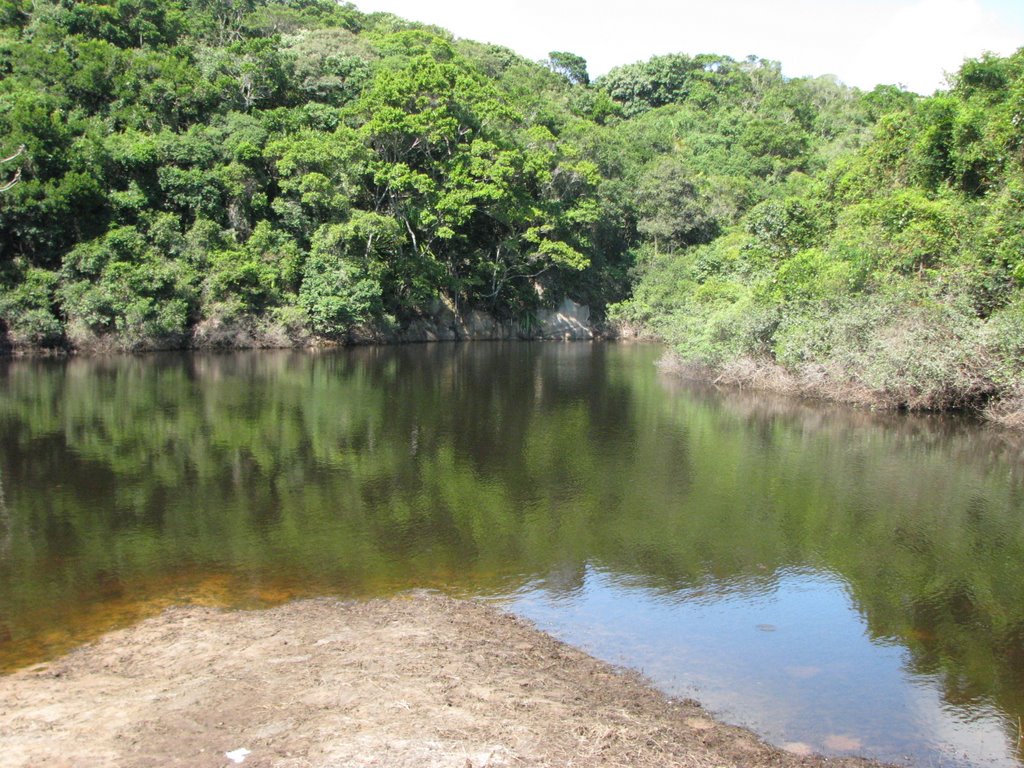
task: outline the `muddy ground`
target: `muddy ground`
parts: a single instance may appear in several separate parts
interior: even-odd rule
[[[296,602],[265,611],[231,612],[199,607],[181,607],[105,637],[58,660],[0,677],[0,764],[7,766],[235,766],[400,766],[470,768],[509,766],[691,766],[695,768],[786,766],[868,766],[866,762],[802,756],[767,746],[747,731],[717,723],[695,703],[667,700],[637,676],[604,664],[487,605],[424,594],[384,600],[345,603],[326,599]]]

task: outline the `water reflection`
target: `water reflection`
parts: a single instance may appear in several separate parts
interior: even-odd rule
[[[613,662],[641,669],[664,690],[678,697],[695,698],[730,721],[750,726],[776,743],[799,753],[868,754],[889,761],[915,760],[924,765],[1016,765],[1006,748],[1006,719],[992,705],[968,711],[942,704],[934,678],[912,674],[907,668],[906,651],[897,644],[874,642],[842,579],[833,574],[800,570],[784,571],[752,584],[738,582],[667,592],[649,589],[600,569],[588,569],[582,582],[566,593],[542,581],[527,586],[516,595],[512,608],[561,638]]]
[[[978,765],[1012,761],[1024,696],[1024,451],[1021,441],[964,420],[881,415],[686,384],[656,373],[657,349],[647,346],[482,344],[350,350],[0,363],[0,667],[27,663],[178,600],[254,606],[311,594],[373,595],[419,586],[505,598],[600,654],[641,666],[671,690],[686,690],[776,739],[839,753],[853,751],[941,766],[962,750]]]

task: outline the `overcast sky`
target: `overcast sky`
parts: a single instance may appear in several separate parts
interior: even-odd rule
[[[847,84],[868,89],[879,83],[896,83],[925,95],[945,85],[944,73],[955,71],[966,57],[976,57],[986,50],[1006,55],[1024,45],[1024,0],[676,0],[518,0],[513,3],[482,0],[355,0],[357,7],[366,12],[389,11],[402,17],[446,27],[457,36],[504,45],[534,60],[544,59],[551,50],[570,51],[586,58],[593,78],[613,67],[665,53],[718,53],[741,59],[750,54],[782,62],[784,75],[791,76],[834,74]]]

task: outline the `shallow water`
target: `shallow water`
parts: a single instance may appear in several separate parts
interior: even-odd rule
[[[966,420],[883,415],[683,384],[656,372],[657,347],[591,344],[462,344],[348,350],[326,353],[273,352],[58,361],[11,361],[0,364],[0,666],[8,669],[42,659],[178,601],[258,607],[309,594],[380,595],[420,586],[496,600],[598,656],[641,669],[670,694],[690,697],[790,748],[902,760],[916,765],[1022,765],[1018,720],[1024,708],[1024,455],[1021,442]]]

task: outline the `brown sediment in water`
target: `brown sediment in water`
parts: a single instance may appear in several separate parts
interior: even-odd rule
[[[211,570],[195,563],[180,563],[166,570],[138,573],[116,579],[116,589],[98,588],[90,583],[82,584],[72,600],[40,601],[33,605],[22,605],[13,619],[0,611],[0,675],[47,661],[92,641],[111,631],[121,629],[157,615],[171,607],[186,605],[226,609],[265,609],[291,601],[343,594],[350,599],[366,599],[392,596],[412,587],[454,594],[487,594],[491,586],[496,595],[507,591],[503,573],[466,569],[457,573],[447,568],[422,574],[412,581],[407,574],[372,574],[345,582],[330,577],[318,579],[315,573],[291,573],[271,569],[261,572]]]
[[[611,667],[534,629],[526,622],[485,604],[420,593],[386,600],[342,602],[331,599],[304,600],[261,611],[225,611],[203,606],[174,607],[129,629],[118,630],[58,660],[0,677],[0,752],[5,766],[226,766],[245,749],[244,766],[451,766],[458,768],[489,766],[664,766],[873,766],[855,758],[828,759],[807,754],[806,744],[787,751],[768,746],[746,730],[720,724],[692,701],[675,701],[662,696],[637,675]]]
[[[110,579],[98,588],[93,585],[83,585],[75,601],[64,604],[45,603],[25,609],[17,618],[18,629],[4,637],[0,620],[0,673],[10,672],[23,667],[50,660],[108,632],[135,624],[182,603],[210,607],[266,607],[282,603],[297,596],[280,587],[254,587],[239,583],[239,579],[230,573],[206,572],[193,568],[182,568],[170,572],[138,575],[129,580]]]

